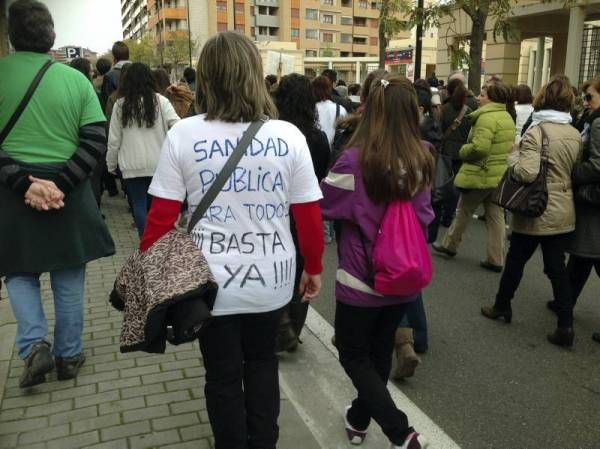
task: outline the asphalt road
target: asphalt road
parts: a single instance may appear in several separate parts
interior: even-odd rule
[[[398,384],[404,393],[465,449],[600,449],[600,344],[591,341],[591,332],[600,331],[600,280],[593,273],[575,309],[575,345],[573,350],[558,348],[546,342],[546,335],[555,328],[555,318],[545,307],[545,302],[552,297],[550,281],[545,277],[539,250],[529,263],[513,304],[513,320],[510,325],[485,319],[480,314],[480,306],[492,302],[501,276],[481,269],[477,264],[485,255],[485,224],[474,220],[467,231],[463,245],[455,259],[449,260],[434,255],[434,280],[424,295],[429,327],[429,350],[414,377]],[[329,245],[326,252],[323,293],[314,306],[327,321],[333,323],[335,305],[334,296],[334,283],[337,260],[335,245]]]

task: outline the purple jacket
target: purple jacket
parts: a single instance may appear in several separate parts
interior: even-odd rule
[[[342,224],[341,240],[338,244],[339,265],[336,276],[336,297],[338,301],[354,306],[365,307],[377,307],[414,301],[417,296],[405,297],[385,297],[374,291],[367,283],[373,244],[386,209],[386,204],[376,204],[369,199],[365,189],[359,159],[359,150],[354,147],[343,152],[327,176],[320,184],[324,197],[321,203],[322,215],[329,220],[340,220]],[[415,212],[424,230],[434,217],[431,205],[431,196],[429,190],[417,194],[412,200]]]

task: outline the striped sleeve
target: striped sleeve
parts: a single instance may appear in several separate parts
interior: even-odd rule
[[[31,183],[29,180],[29,173],[23,169],[19,162],[12,158],[4,151],[0,149],[0,184],[4,185],[17,193],[24,195],[28,190]]]
[[[67,194],[71,191],[79,184],[89,177],[98,163],[106,155],[107,144],[105,122],[99,122],[90,124],[81,127],[79,133],[79,145],[72,157],[67,162],[65,166],[56,177],[55,182],[57,186],[63,193]]]

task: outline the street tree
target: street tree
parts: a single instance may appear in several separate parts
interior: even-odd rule
[[[459,66],[461,62],[466,62],[469,68],[468,84],[471,89],[476,92],[481,88],[481,65],[486,29],[486,22],[489,17],[494,17],[493,39],[500,37],[507,41],[515,38],[510,20],[513,8],[518,5],[519,0],[451,0],[436,2],[431,2],[422,8],[415,7],[416,0],[381,0],[380,5],[380,63],[385,60],[385,50],[388,40],[382,39],[398,32],[398,22],[403,22],[405,28],[411,28],[417,24],[422,24],[424,29],[441,26],[442,19],[453,18],[449,26],[453,26],[456,11],[461,10],[468,15],[472,23],[469,35],[466,39],[459,40],[449,47],[451,63],[455,68]],[[562,2],[566,8],[578,0],[541,0],[545,3]],[[468,52],[465,50],[468,43]]]
[[[129,39],[125,41],[129,49],[129,59],[133,62],[137,62],[146,64],[151,67],[156,66],[157,64],[157,59],[155,51],[155,44],[151,35],[147,35],[138,40]]]
[[[176,78],[178,75],[178,70],[184,65],[188,65],[190,60],[190,51],[193,51],[196,47],[196,42],[194,39],[190,39],[188,31],[175,31],[171,33],[168,41],[164,43],[163,55],[164,59],[164,63],[169,64],[175,71]]]

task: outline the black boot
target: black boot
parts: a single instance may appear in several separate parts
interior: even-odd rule
[[[569,347],[573,347],[574,336],[574,332],[572,327],[565,328],[557,327],[553,334],[548,334],[547,338],[549,342],[553,344],[558,346]]]
[[[85,356],[83,352],[77,356],[72,357],[68,358],[56,357],[57,379],[60,380],[66,380],[71,379],[77,377],[79,370],[85,361]]]
[[[45,375],[54,368],[54,361],[50,349],[50,345],[47,343],[42,341],[33,345],[32,351],[24,361],[25,365],[24,369],[19,381],[20,388],[25,388],[40,384],[46,381]]]

